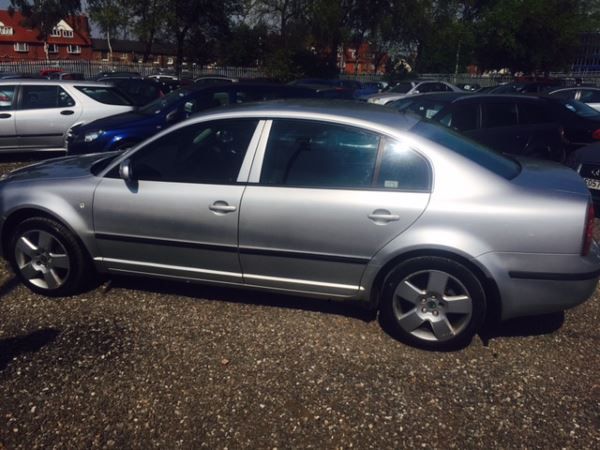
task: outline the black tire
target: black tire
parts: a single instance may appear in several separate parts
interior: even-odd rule
[[[32,291],[43,295],[53,297],[68,296],[76,294],[88,287],[95,274],[95,270],[87,252],[74,234],[59,222],[45,217],[33,217],[25,220],[16,226],[12,233],[7,250],[7,257],[14,272],[21,281]],[[24,255],[23,251],[19,250],[20,254],[17,253],[17,245],[22,236],[30,240],[35,239],[36,232],[39,240],[42,232],[52,237],[52,247],[61,255],[53,255],[56,261],[59,257],[68,263],[68,268],[52,268],[57,275],[53,276],[54,283],[58,278],[62,281],[53,287],[44,279],[47,272],[46,266],[39,270],[35,270],[34,260],[42,257],[38,255],[42,248],[38,241],[35,258]],[[29,278],[24,274],[25,268],[28,264],[32,266],[38,278]],[[48,250],[51,258],[48,263],[52,264],[52,251]],[[31,248],[27,250],[32,253]]]
[[[380,317],[382,324],[388,332],[398,339],[413,346],[430,350],[444,351],[457,349],[468,345],[483,323],[486,315],[486,294],[479,279],[465,266],[451,259],[432,256],[426,256],[410,259],[397,265],[385,279],[380,300]],[[435,279],[443,280],[444,274],[448,276],[443,289],[429,290],[429,286],[435,286]],[[405,299],[413,297],[411,301]],[[414,329],[409,331],[414,324]]]

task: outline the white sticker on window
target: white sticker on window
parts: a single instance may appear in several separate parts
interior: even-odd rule
[[[387,188],[391,188],[393,189],[398,188],[398,181],[392,180],[385,180],[384,183],[384,187]]]

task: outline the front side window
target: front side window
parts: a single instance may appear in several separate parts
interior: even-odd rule
[[[184,183],[223,184],[232,184],[236,182],[246,152],[257,125],[258,120],[223,120],[190,125],[176,130],[150,143],[131,156],[133,177],[138,180]]]
[[[261,174],[260,183],[267,185],[306,187],[326,187],[349,188],[369,187],[372,185],[380,138],[376,134],[348,126],[300,120],[275,120],[272,126],[267,146]]]
[[[16,88],[16,86],[10,86],[2,85],[0,88],[0,110],[10,110],[14,109],[14,103]]]
[[[59,86],[26,85],[22,87],[22,109],[39,109],[52,108],[71,107],[75,105],[75,102],[72,97]]]

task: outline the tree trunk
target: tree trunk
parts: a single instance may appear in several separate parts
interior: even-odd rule
[[[107,30],[106,35],[108,48],[109,50],[109,62],[112,62],[113,58],[113,52],[111,42],[110,32],[111,31]]]

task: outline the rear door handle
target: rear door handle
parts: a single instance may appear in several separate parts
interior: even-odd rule
[[[0,115],[0,119],[4,119],[12,117],[12,115],[8,113],[1,113]]]
[[[400,216],[392,213],[387,210],[379,209],[368,215],[369,219],[378,224],[384,224],[389,222],[396,221],[400,220]]]
[[[233,205],[229,205],[227,202],[221,201],[217,201],[212,204],[209,207],[210,210],[216,213],[226,213],[235,212],[237,209],[237,207]]]
[[[62,115],[73,115],[74,113],[74,111],[72,110],[64,110],[59,113]]]

